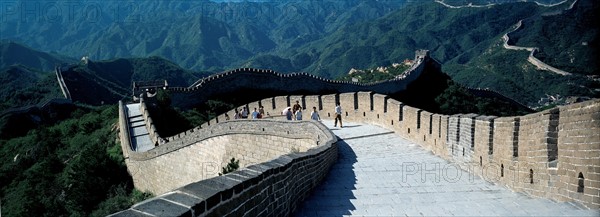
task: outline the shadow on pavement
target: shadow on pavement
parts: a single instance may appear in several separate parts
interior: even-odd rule
[[[340,139],[337,143],[338,147],[338,160],[331,168],[327,176],[323,181],[311,194],[303,203],[293,216],[334,216],[351,215],[351,210],[355,210],[355,206],[351,203],[351,199],[356,199],[352,191],[355,190],[356,179],[356,175],[353,170],[354,165],[357,161],[357,157],[355,153],[349,145],[345,141]]]

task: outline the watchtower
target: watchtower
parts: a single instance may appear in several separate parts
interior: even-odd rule
[[[167,80],[156,80],[154,81],[137,81],[133,82],[133,91],[132,89],[133,95],[133,101],[135,102],[139,102],[140,97],[154,97],[159,89],[167,89],[168,85]]]

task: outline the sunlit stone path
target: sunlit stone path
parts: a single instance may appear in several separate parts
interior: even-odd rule
[[[404,139],[390,131],[380,127],[353,123],[345,123],[344,128],[334,127],[332,121],[323,121],[341,140],[339,144],[339,160],[332,168],[328,176],[299,209],[295,216],[343,216],[347,215],[366,216],[600,216],[600,212],[583,208],[576,204],[556,202],[547,199],[533,198],[485,181],[462,170],[453,164],[435,156],[418,145]]]

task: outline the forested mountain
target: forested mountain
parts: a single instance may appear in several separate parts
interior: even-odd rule
[[[599,97],[598,30],[598,8],[600,1],[592,0],[551,0],[445,0],[438,2],[431,0],[261,0],[143,1],[133,0],[111,1],[44,1],[16,0],[1,2],[0,7],[0,111],[0,199],[2,216],[103,216],[125,208],[150,196],[135,190],[126,169],[120,147],[116,142],[116,126],[117,108],[103,103],[131,97],[131,83],[140,80],[168,80],[171,86],[186,86],[210,73],[242,67],[264,68],[282,72],[303,71],[330,78],[351,79],[347,74],[351,68],[364,69],[392,65],[414,57],[414,50],[426,49],[443,64],[442,71],[436,70],[434,76],[413,83],[414,91],[405,94],[415,102],[427,104],[426,110],[451,114],[468,112],[504,116],[524,113],[505,100],[475,95],[470,87],[489,88],[531,106],[539,106],[538,100],[549,95]],[[195,126],[256,96],[242,89],[228,97],[211,99],[206,104],[184,112],[172,108],[155,120],[174,134],[185,128]],[[514,30],[515,24],[522,19],[522,27],[510,34],[509,45],[539,48],[536,58],[573,74],[565,76],[538,69],[526,60],[531,52],[504,49],[503,35]],[[81,94],[85,99],[66,100],[44,109],[34,106],[62,95],[53,68],[64,63],[71,64],[62,68],[70,89]],[[403,70],[394,72],[354,75],[364,82],[393,77]],[[91,61],[76,63],[82,56],[89,56]],[[575,1],[573,9],[565,11]]]
[[[58,54],[54,54],[43,52],[30,48],[25,45],[14,42],[5,40],[0,40],[0,69],[5,69],[11,66],[16,65],[21,65],[43,71],[53,71],[55,66],[65,63],[75,62],[72,58],[69,58]]]
[[[21,65],[14,65],[0,70],[0,83],[2,84],[0,87],[0,111],[5,109],[19,107],[36,104],[53,98],[62,96],[58,85],[56,81],[56,76],[52,73],[43,72]]]
[[[598,1],[580,0],[571,11],[561,12],[575,1],[541,0],[523,2],[519,0],[445,0],[441,3],[433,1],[359,1],[313,1],[292,0],[288,1],[208,1],[188,2],[184,1],[108,2],[102,3],[87,1],[75,4],[55,3],[56,8],[73,7],[73,14],[44,15],[42,5],[35,1],[16,1],[15,9],[26,7],[39,8],[40,12],[30,16],[8,13],[0,30],[3,38],[22,42],[44,51],[57,51],[73,57],[88,55],[93,60],[136,57],[160,56],[188,69],[215,72],[242,67],[267,68],[282,72],[304,71],[330,78],[340,77],[352,68],[368,68],[411,59],[415,49],[430,49],[433,57],[443,62],[445,71],[470,87],[491,88],[527,104],[535,105],[539,99],[547,95],[578,96],[597,96],[593,82],[585,79],[556,77],[535,69],[519,58],[513,60],[512,56],[523,56],[520,51],[501,52],[503,49],[495,49],[502,35],[510,31],[519,20],[523,20],[523,26],[512,34],[509,43],[519,46],[539,47],[537,57],[551,65],[576,74],[593,75],[598,74],[597,53],[597,27],[595,23]],[[484,76],[481,70],[482,65],[498,64],[500,60],[504,65],[491,73],[499,76]],[[535,74],[530,82],[517,78],[526,73]],[[536,83],[541,88],[531,92],[529,83]],[[453,7],[493,4],[485,7]],[[497,56],[493,62],[489,55]]]
[[[600,34],[600,23],[596,21],[600,19],[598,12],[600,8],[598,1],[581,0],[577,2],[572,10],[565,11],[560,14],[551,13],[524,20],[521,28],[510,34],[511,44],[526,47],[536,47],[540,49],[536,55],[539,59],[553,66],[569,72],[587,75],[600,75],[600,64],[597,60],[599,56],[600,46],[599,36]]]
[[[483,50],[475,53],[471,59],[459,57],[445,63],[445,71],[451,75],[456,81],[472,87],[491,88],[531,106],[538,106],[550,98],[559,98],[564,99],[571,96],[600,97],[600,82],[596,79],[600,74],[600,69],[597,62],[598,56],[598,23],[591,20],[596,20],[599,2],[590,0],[578,0],[571,10],[560,10],[550,8],[536,15],[524,19],[522,27],[515,32],[509,34],[510,38],[509,44],[519,46],[540,48],[535,56],[550,65],[572,73],[572,75],[565,76],[556,74],[550,71],[540,70],[526,60],[531,52],[507,50],[503,47],[503,40],[499,37],[494,38]],[[512,27],[505,32],[512,31]]]
[[[49,99],[60,96],[60,92],[53,69],[57,66],[74,62],[74,60],[58,54],[53,54],[39,51],[18,43],[7,41],[0,41],[0,85],[0,111],[5,109],[36,104]]]
[[[360,22],[380,17],[403,5],[405,0],[363,1],[358,0],[344,1],[331,0],[323,1],[286,1],[219,3],[208,1],[108,1],[102,2],[88,1],[68,3],[58,2],[44,4],[38,1],[29,1],[21,0],[5,5],[14,9],[16,13],[7,13],[0,28],[0,34],[3,38],[22,42],[40,50],[55,51],[74,57],[89,56],[92,60],[109,59],[120,57],[131,57],[162,56],[190,69],[219,71],[225,68],[236,67],[255,54],[287,49],[299,46],[319,38],[325,34],[352,23]],[[38,13],[20,14],[21,9],[38,8]]]
[[[131,89],[133,82],[140,81],[146,81],[167,80],[170,86],[188,86],[200,78],[209,75],[186,70],[181,68],[177,65],[169,61],[159,57],[150,57],[148,58],[122,58],[104,61],[90,61],[87,63],[64,68],[62,72],[63,77],[69,89],[73,93],[72,98],[74,101],[85,102],[92,105],[101,105],[105,103],[113,104],[119,100],[131,97]],[[85,98],[78,98],[81,96],[85,96]]]
[[[352,68],[367,68],[397,62],[412,56],[411,50],[422,48],[430,49],[433,57],[444,63],[444,71],[450,74],[457,82],[465,84],[471,87],[490,88],[531,106],[537,106],[539,100],[549,95],[597,97],[599,84],[590,78],[585,78],[580,75],[599,74],[597,64],[593,60],[597,59],[598,33],[594,15],[599,2],[590,0],[579,0],[572,9],[563,13],[574,1],[569,1],[554,7],[541,6],[532,2],[522,2],[502,4],[486,7],[451,8],[435,2],[408,5],[382,18],[341,28],[326,37],[285,53],[278,57],[291,62],[294,67],[329,77],[337,77],[347,72]],[[519,20],[524,20],[524,26],[511,37],[511,44],[514,36],[517,45],[529,41],[528,46],[539,47],[542,51],[540,58],[558,67],[563,66],[575,75],[571,76],[560,76],[548,71],[539,70],[527,62],[528,51],[505,51],[502,45],[502,36],[506,33],[512,31]],[[529,29],[528,22],[537,24]],[[295,62],[308,63],[294,65]]]

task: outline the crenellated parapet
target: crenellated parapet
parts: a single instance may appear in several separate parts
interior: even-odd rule
[[[134,152],[122,143],[127,166],[137,189],[150,191],[160,196],[135,205],[131,208],[113,215],[118,216],[144,215],[148,214],[160,216],[204,216],[211,215],[222,216],[226,215],[241,216],[245,215],[256,216],[261,215],[290,216],[300,204],[328,173],[329,169],[337,159],[337,138],[323,125],[315,121],[293,122],[270,120],[239,120],[225,122],[189,131],[177,139],[147,152]],[[218,176],[218,174],[231,158],[239,159],[241,170]]]
[[[315,93],[313,94],[326,93],[368,91],[373,91],[383,94],[394,94],[406,90],[408,85],[422,76],[427,67],[433,67],[439,69],[440,64],[429,56],[428,50],[418,50],[415,54],[415,58],[413,66],[401,75],[389,80],[367,83],[333,80],[320,77],[307,73],[296,73],[284,74],[269,70],[246,68],[237,69],[216,74],[206,77],[197,81],[189,87],[168,87],[168,90],[176,96],[180,100],[175,100],[178,107],[186,107],[204,102],[212,96],[217,96],[224,93],[229,93],[239,89],[251,87],[258,90],[278,92],[284,91],[292,93],[294,92]]]
[[[147,130],[150,138],[155,146],[161,145],[165,143],[166,142],[159,134],[157,130],[153,120],[151,116],[146,103],[143,96],[139,98],[139,102],[140,106],[139,105],[140,113],[141,113]]]
[[[522,116],[506,117],[485,116],[474,114],[443,115],[408,106],[397,100],[372,92],[352,92],[348,93],[321,95],[293,95],[268,98],[240,106],[251,108],[261,106],[272,116],[280,115],[282,110],[298,100],[308,113],[315,106],[323,119],[333,119],[335,103],[340,103],[343,109],[342,120],[377,125],[392,130],[398,134],[430,150],[437,155],[451,161],[489,181],[504,185],[516,191],[560,201],[575,201],[594,209],[600,208],[600,156],[600,135],[600,99],[560,107]],[[224,114],[210,121],[211,125],[224,120]],[[234,111],[229,111],[231,118]]]
[[[488,181],[500,184],[519,192],[560,201],[574,201],[593,209],[600,209],[600,159],[598,155],[600,151],[600,99],[560,107],[522,116],[508,117],[483,116],[474,114],[443,115],[408,106],[385,95],[368,92],[353,92],[348,93],[321,95],[295,95],[271,97],[240,106],[251,108],[261,106],[276,119],[283,109],[298,101],[307,109],[317,108],[322,119],[333,119],[335,104],[340,103],[343,109],[342,120],[382,126],[477,175]],[[293,212],[297,203],[324,177],[337,156],[335,135],[323,125],[313,121],[256,120],[225,120],[224,113],[208,123],[170,138],[169,142],[146,152],[133,152],[124,147],[127,165],[137,188],[163,194],[153,199],[136,205],[116,216],[142,212],[155,214],[157,205],[165,212],[176,206],[178,211],[176,215],[191,214],[195,216],[232,214],[236,215],[265,214],[288,215]],[[242,170],[222,176],[216,175],[231,157],[241,160]],[[267,211],[254,208],[263,206],[275,206]],[[279,190],[263,191],[271,188]]]

